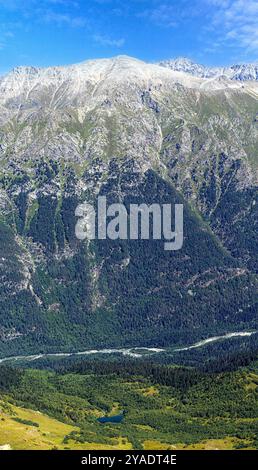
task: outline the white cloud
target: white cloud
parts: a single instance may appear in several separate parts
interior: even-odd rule
[[[77,1],[67,0],[46,0],[45,3],[47,3],[57,5],[61,5],[65,6],[74,7],[78,8],[79,7],[79,3]]]
[[[258,52],[258,0],[208,0],[208,4],[216,7],[216,11],[213,13],[212,22],[214,30],[218,30],[218,33],[228,44],[237,45],[243,48],[248,52]]]
[[[167,27],[174,27],[177,25],[175,7],[167,4],[161,4],[155,8],[151,9],[148,9],[144,11],[137,16],[141,17],[146,18],[153,22],[154,23],[160,26]]]
[[[14,37],[14,33],[11,31],[6,31],[4,34],[5,37],[8,38],[13,38]]]
[[[122,47],[125,43],[125,39],[123,38],[115,39],[104,36],[97,34],[99,35],[94,35],[93,38],[95,42],[103,46],[117,47],[118,48]]]
[[[34,19],[34,20],[52,23],[56,23],[58,25],[66,25],[72,27],[85,27],[88,23],[87,18],[80,16],[76,16],[76,12],[78,13],[79,2],[72,0],[41,0],[41,3],[36,0],[0,0],[0,6],[4,9],[14,11],[18,11],[21,15],[21,19],[26,21]]]
[[[6,26],[3,22],[0,26],[0,51],[1,51],[7,47],[9,43],[10,42],[11,42],[14,37],[15,36],[13,32],[8,29],[9,30],[6,30]]]
[[[14,10],[22,10],[24,11],[36,5],[38,5],[39,7],[39,2],[36,0],[0,0],[0,5],[2,5],[5,9]],[[42,5],[40,6],[54,5],[73,7],[78,7],[79,5],[80,4],[76,1],[70,0],[41,0],[40,4]]]
[[[79,17],[81,16],[76,17],[69,14],[65,14],[57,13],[53,11],[47,11],[43,16],[42,18],[45,22],[58,24],[56,25],[60,26],[65,25],[73,27],[84,27],[88,25],[88,20],[84,17]]]
[[[14,10],[27,9],[27,7],[31,7],[35,2],[35,0],[26,0],[26,4],[23,0],[0,0],[0,5],[5,9],[10,10]]]

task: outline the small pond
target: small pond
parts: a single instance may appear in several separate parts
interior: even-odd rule
[[[107,416],[101,417],[97,419],[98,422],[103,424],[106,423],[114,423],[118,424],[122,422],[124,418],[124,412],[120,413],[122,414],[111,416]]]

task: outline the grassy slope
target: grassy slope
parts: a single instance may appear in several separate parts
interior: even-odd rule
[[[0,402],[0,447],[10,446],[10,450],[50,450],[57,449],[61,450],[70,449],[91,449],[92,445],[86,443],[82,444],[74,442],[69,442],[69,445],[64,443],[64,437],[78,429],[74,426],[64,423],[38,411],[22,408],[5,402]],[[130,443],[125,440],[120,439],[112,444],[105,446],[98,443],[94,443],[94,449],[131,449]],[[16,419],[21,420],[21,422],[16,421]],[[31,424],[36,423],[38,426]]]
[[[11,405],[7,408],[1,401],[0,406],[0,446],[10,445],[11,449],[18,450],[26,450],[53,449],[54,447],[63,448],[65,447],[62,443],[64,436],[75,429],[75,427],[62,423],[39,412]],[[38,424],[39,427],[15,421],[16,418],[23,420],[31,421]]]

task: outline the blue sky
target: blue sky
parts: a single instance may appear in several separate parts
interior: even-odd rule
[[[0,0],[0,74],[18,65],[29,65],[42,66],[75,63],[91,58],[108,57],[125,54],[149,61],[183,56],[208,65],[221,65],[247,61],[256,61],[258,57],[258,0],[111,0]]]

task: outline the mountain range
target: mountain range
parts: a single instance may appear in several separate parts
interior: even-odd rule
[[[258,81],[258,62],[254,63],[241,64],[237,64],[227,67],[209,67],[205,66],[195,63],[189,59],[185,58],[176,58],[178,59],[165,60],[158,63],[159,65],[170,69],[176,71],[187,73],[193,76],[204,78],[215,78],[224,77],[231,80],[248,81]]]
[[[185,60],[169,61],[150,64],[125,56],[89,61],[77,65],[50,68],[18,67],[0,79],[0,350],[2,356],[24,353],[75,351],[94,347],[151,346],[185,345],[209,336],[257,328],[257,201],[258,103],[257,66],[238,66],[222,69],[207,69]],[[179,252],[165,252],[160,241],[97,240],[83,243],[75,237],[75,210],[78,204],[85,201],[96,205],[97,195],[105,195],[109,202],[138,203],[184,203],[184,246]]]

